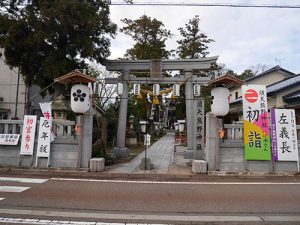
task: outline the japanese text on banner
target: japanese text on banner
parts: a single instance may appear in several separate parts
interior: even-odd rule
[[[292,109],[271,109],[272,125],[272,141],[273,159],[277,161],[298,161],[298,147],[297,141],[296,126],[295,111]]]
[[[23,128],[21,145],[20,154],[21,155],[32,155],[33,153],[34,143],[36,127],[36,123],[37,117],[35,116],[29,115],[25,115],[24,118]]]
[[[270,135],[268,119],[266,87],[266,85],[242,85],[243,106],[244,128],[244,136],[245,160],[271,160],[270,143]]]

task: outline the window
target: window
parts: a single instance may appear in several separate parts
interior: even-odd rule
[[[238,99],[238,92],[235,92],[235,99]]]

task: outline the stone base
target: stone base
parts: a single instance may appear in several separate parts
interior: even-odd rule
[[[90,160],[90,171],[93,172],[100,172],[104,171],[105,163],[105,159],[103,158],[93,158],[91,159]]]
[[[114,147],[113,150],[113,157],[116,158],[125,158],[129,156],[129,149],[126,147],[122,148]]]
[[[126,146],[137,146],[137,137],[126,137],[126,138],[125,142]]]
[[[193,160],[192,163],[192,171],[193,173],[197,173],[206,174],[207,172],[207,162],[203,160]]]
[[[145,158],[142,158],[140,166],[140,170],[149,170],[154,169],[154,165],[151,163],[151,159],[149,158],[146,159],[146,167],[145,164]]]

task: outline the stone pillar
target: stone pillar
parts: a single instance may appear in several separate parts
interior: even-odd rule
[[[193,77],[193,73],[190,71],[185,71],[185,77],[187,81],[185,85],[185,89],[186,107],[186,117],[187,137],[187,149],[184,154],[184,158],[189,159],[193,159],[194,157],[194,127],[193,104],[193,85],[192,81]]]
[[[208,164],[208,171],[215,171],[219,170],[220,166],[220,159],[219,140],[219,136],[218,132],[220,128],[219,124],[220,126],[219,119],[210,112],[206,114],[206,146],[205,150],[206,160]]]
[[[125,81],[123,81],[123,93],[121,97],[120,102],[119,117],[118,122],[117,141],[117,146],[113,148],[113,153],[114,157],[118,158],[127,157],[129,153],[129,149],[125,146],[126,126],[127,115],[128,97],[128,83]],[[129,77],[130,70],[124,70],[124,78],[126,81]]]
[[[89,160],[91,159],[92,155],[92,141],[93,121],[93,112],[92,114],[93,109],[90,109],[90,111],[88,113],[81,115],[81,127],[82,133],[82,144],[81,159],[80,168],[88,168],[89,166]]]

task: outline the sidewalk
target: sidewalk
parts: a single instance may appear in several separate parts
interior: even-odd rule
[[[161,138],[149,147],[147,151],[147,158],[151,159],[151,163],[152,163],[155,169],[145,171],[140,169],[140,165],[141,161],[145,156],[145,151],[139,154],[138,156],[128,163],[119,165],[117,168],[109,169],[103,173],[121,173],[152,174],[167,174],[188,175],[192,175],[191,167],[186,167],[186,161],[183,157],[183,152],[186,147],[182,146],[176,146],[176,155],[174,155],[174,133],[168,133]]]

